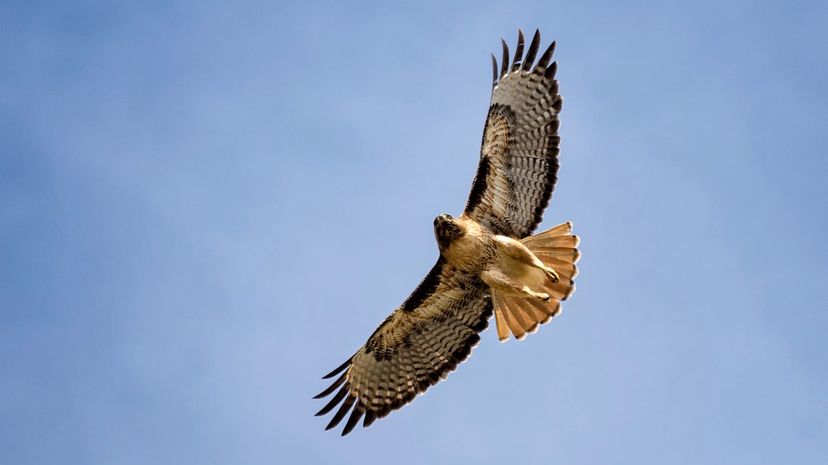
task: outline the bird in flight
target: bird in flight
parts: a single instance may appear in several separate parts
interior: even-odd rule
[[[519,341],[560,312],[561,302],[573,294],[579,239],[573,234],[571,221],[532,236],[551,197],[557,177],[559,148],[559,118],[562,102],[555,76],[557,63],[551,62],[555,41],[535,61],[540,45],[540,32],[536,31],[524,57],[524,34],[520,31],[513,59],[504,40],[500,67],[492,54],[493,88],[485,125],[478,168],[464,212],[458,218],[442,213],[433,222],[439,253],[438,261],[410,296],[382,322],[359,350],[322,379],[336,378],[316,399],[334,395],[316,415],[324,415],[339,407],[325,429],[334,428],[350,413],[341,435],[346,435],[363,419],[364,428],[408,403],[452,372],[480,341],[479,333],[488,326],[488,320],[494,313],[498,340],[505,341],[512,335]]]

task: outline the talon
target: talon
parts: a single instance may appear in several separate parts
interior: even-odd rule
[[[552,283],[557,283],[560,279],[558,274],[551,268],[547,267],[544,271],[549,279]]]

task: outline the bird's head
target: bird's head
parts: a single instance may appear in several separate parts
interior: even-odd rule
[[[441,214],[435,218],[434,223],[435,236],[441,251],[446,249],[453,241],[461,237],[465,234],[465,226],[458,220],[447,214]]]

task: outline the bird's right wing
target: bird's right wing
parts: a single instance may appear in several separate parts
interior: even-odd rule
[[[335,393],[334,397],[316,415],[323,415],[340,406],[326,429],[334,428],[349,413],[351,413],[341,435],[348,434],[364,416],[363,426],[367,427],[374,421],[405,405],[445,377],[467,358],[480,339],[478,333],[487,327],[492,311],[491,299],[488,288],[478,276],[460,271],[440,259],[403,305],[386,318],[358,352],[324,378],[338,376],[331,386],[314,398],[322,398]]]

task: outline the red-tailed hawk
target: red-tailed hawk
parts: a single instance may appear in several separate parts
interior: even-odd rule
[[[573,235],[570,221],[534,236],[529,236],[540,222],[556,181],[559,149],[558,120],[562,102],[555,76],[557,62],[550,62],[555,46],[554,41],[535,63],[541,35],[536,31],[524,58],[524,34],[520,31],[516,51],[510,63],[508,46],[503,40],[503,56],[500,69],[493,54],[493,90],[482,141],[481,156],[466,208],[458,219],[445,214],[436,217],[434,226],[440,254],[434,267],[401,306],[392,312],[353,356],[323,378],[336,380],[315,398],[334,396],[316,415],[324,415],[339,406],[326,429],[335,427],[350,413],[341,435],[349,433],[364,416],[364,427],[405,405],[445,377],[469,355],[494,312],[498,337],[503,342],[512,334],[519,340],[559,313],[560,303],[573,293],[579,255],[577,236]]]

